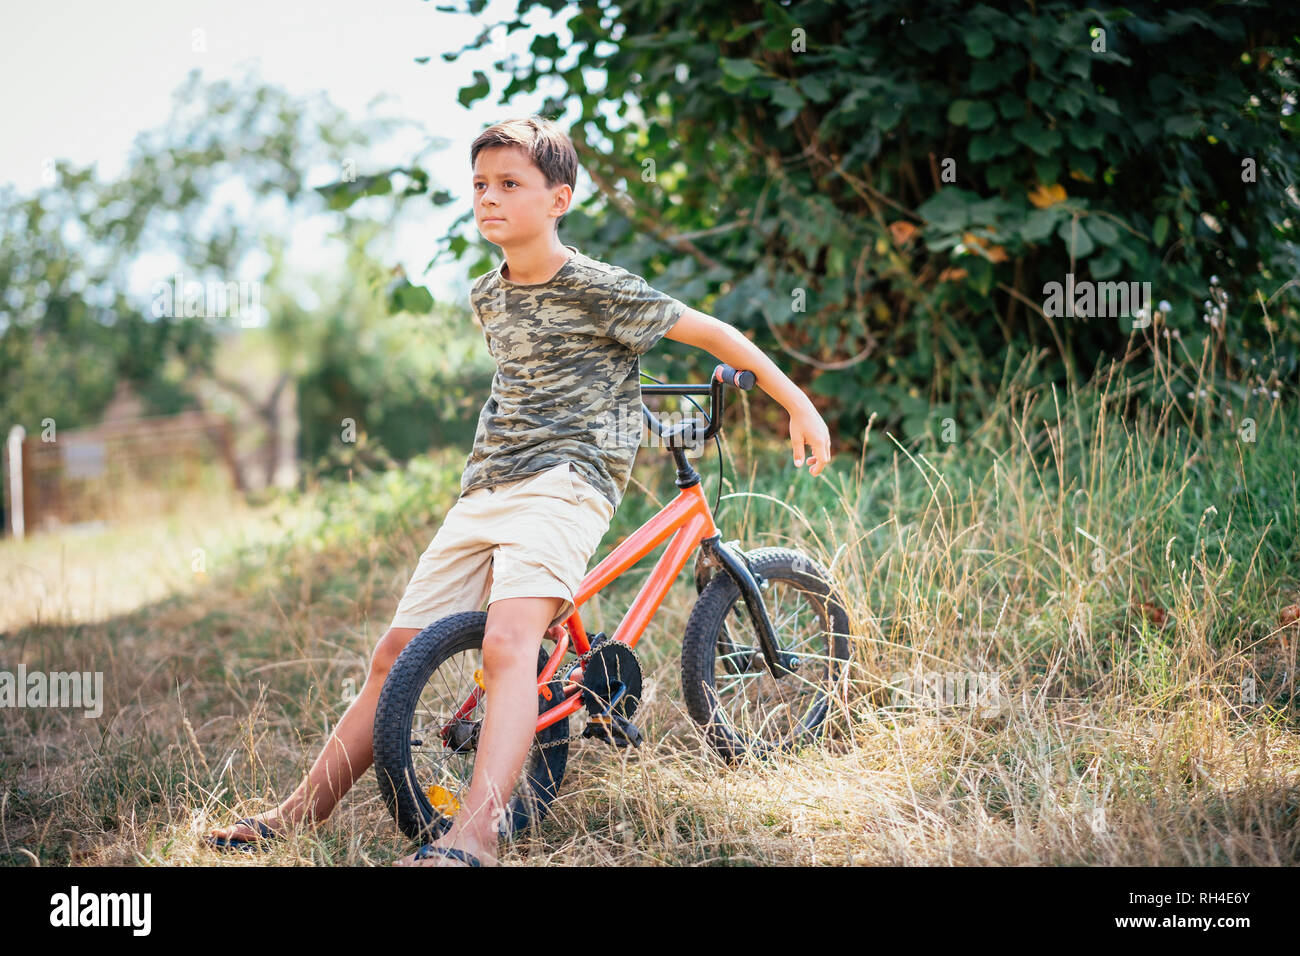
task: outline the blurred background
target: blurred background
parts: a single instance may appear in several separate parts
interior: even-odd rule
[[[572,128],[584,169],[563,240],[646,276],[660,288],[745,330],[816,398],[843,448],[856,452],[871,412],[906,440],[978,423],[1017,364],[1034,357],[1033,382],[1081,383],[1114,358],[1150,363],[1149,346],[1178,331],[1192,356],[1211,337],[1216,373],[1248,372],[1270,394],[1296,378],[1296,89],[1286,17],[1264,5],[1099,12],[1065,3],[1037,9],[886,3],[791,13],[785,4],[756,5],[746,16],[705,4],[643,4],[617,16],[610,7],[470,2],[465,8],[390,0],[362,9],[340,3],[278,5],[272,18],[253,4],[132,4],[133,16],[80,2],[57,24],[34,9],[14,14],[24,44],[3,66],[5,80],[34,94],[7,106],[0,213],[0,426],[5,431],[4,533],[21,535],[157,511],[187,488],[227,488],[260,502],[270,489],[306,488],[313,478],[391,466],[434,448],[467,449],[492,366],[466,318],[467,285],[499,257],[469,218],[468,143],[491,121],[537,110]],[[1044,311],[1044,282],[1078,279],[1147,282],[1159,320],[1134,347],[1132,318],[1065,320]],[[674,374],[700,373],[700,357],[667,342],[653,361]],[[56,44],[78,68],[54,68],[45,53]]]
[[[95,754],[97,781],[70,814],[110,830],[150,792],[158,828],[176,827],[201,801],[113,771],[140,741],[160,742],[167,779],[210,785],[260,679],[273,684],[280,763],[269,778],[251,762],[241,790],[294,779],[298,729],[342,708],[416,561],[454,497],[494,366],[467,309],[470,283],[500,260],[472,222],[469,145],[487,125],[540,112],[571,132],[582,171],[560,238],[741,329],[810,395],[830,426],[837,460],[820,481],[791,466],[787,416],[758,391],[729,405],[726,439],[700,467],[728,538],[805,547],[845,574],[866,674],[880,676],[944,654],[1074,699],[1124,680],[1173,709],[1168,687],[1223,683],[1237,697],[1243,669],[1279,706],[1293,699],[1295,644],[1272,645],[1258,662],[1237,652],[1294,624],[1300,571],[1296,391],[1300,350],[1300,82],[1295,11],[1271,2],[955,3],[462,2],[71,2],[7,11],[0,141],[0,642],[0,662],[119,668],[116,735]],[[65,783],[32,774],[30,753],[6,766],[10,828],[44,859],[75,859],[79,841],[40,837],[34,823]],[[675,490],[661,451],[642,448],[628,495],[600,553],[646,520]],[[662,380],[703,380],[714,360],[664,339],[641,365]],[[1138,292],[1122,309],[1051,293],[1110,282]],[[1143,861],[1197,862],[1191,838],[1152,839]],[[97,861],[140,859],[137,833],[94,841]],[[655,623],[675,639],[690,609],[688,587]],[[1069,844],[1060,859],[1132,861],[1117,842],[1107,856]],[[1150,636],[1168,620],[1197,623],[1176,645]],[[185,681],[199,736],[172,711]],[[1173,536],[1201,579],[1170,570]],[[1189,662],[1177,648],[1212,646],[1224,656]],[[614,610],[642,580],[634,575],[607,595]],[[671,640],[649,662],[672,672]],[[1073,656],[1063,671],[1051,656],[1063,641]],[[113,656],[139,639],[140,663]],[[1042,861],[1017,843],[1005,860]],[[132,710],[137,686],[157,717]]]

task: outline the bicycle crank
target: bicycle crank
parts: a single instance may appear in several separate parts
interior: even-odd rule
[[[606,640],[587,655],[583,665],[582,698],[590,716],[582,736],[598,739],[619,747],[639,747],[643,740],[642,732],[630,720],[641,700],[642,688],[642,671],[636,655],[628,645],[620,641]]]

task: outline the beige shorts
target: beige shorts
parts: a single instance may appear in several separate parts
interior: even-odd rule
[[[609,526],[614,510],[610,502],[566,462],[548,470],[510,482],[473,490],[461,496],[446,515],[408,583],[390,626],[397,628],[422,628],[451,613],[482,610],[483,603],[518,597],[560,597],[564,602],[551,624],[559,624],[574,611],[574,597],[594,553]]]

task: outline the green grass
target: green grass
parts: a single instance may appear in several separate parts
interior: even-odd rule
[[[787,445],[734,424],[724,447],[729,477],[716,518],[726,540],[803,548],[830,566],[851,611],[853,681],[822,745],[756,765],[726,769],[700,740],[681,703],[677,657],[695,591],[684,573],[638,649],[651,687],[642,715],[647,745],[630,755],[587,740],[573,746],[560,799],[539,832],[505,850],[505,862],[700,864],[1295,864],[1300,861],[1300,736],[1296,731],[1296,627],[1279,624],[1281,609],[1300,600],[1300,499],[1296,443],[1300,405],[1215,392],[1206,401],[1177,403],[1170,375],[1098,380],[1069,395],[1007,383],[1000,413],[957,441],[904,444],[874,431],[860,460],[839,456],[819,479],[793,467]],[[457,491],[463,452],[418,458],[402,471],[368,476],[280,500],[275,533],[214,549],[207,579],[181,596],[92,623],[14,627],[0,644],[5,668],[104,670],[107,701],[99,721],[56,710],[0,710],[0,863],[211,863],[199,840],[209,827],[266,807],[297,784],[344,708],[415,564]],[[258,860],[274,864],[382,864],[408,852],[367,774],[325,825]],[[634,480],[597,557],[636,528],[675,492],[665,453],[643,447]],[[991,714],[916,697],[894,679],[902,674],[994,674],[1001,694]],[[653,562],[649,560],[583,609],[589,630],[612,630]],[[717,468],[712,449],[699,465],[712,502]],[[201,530],[176,531],[175,549],[184,554]],[[1255,441],[1243,441],[1233,422],[1255,418]]]

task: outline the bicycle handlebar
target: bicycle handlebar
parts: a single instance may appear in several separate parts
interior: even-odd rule
[[[713,378],[746,391],[752,390],[756,382],[756,375],[750,370],[738,370],[727,364],[721,364],[714,369]]]
[[[659,384],[641,385],[641,392],[647,394],[672,394],[676,395],[709,394],[710,400],[707,428],[699,440],[705,442],[717,433],[725,406],[724,392],[727,386],[749,391],[756,385],[756,377],[753,371],[736,369],[728,364],[718,364],[711,375],[709,384]],[[643,413],[649,426],[657,436],[670,439],[679,436],[693,440],[698,419],[690,419],[666,433],[657,417],[643,402]]]

